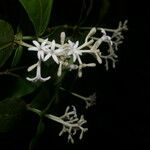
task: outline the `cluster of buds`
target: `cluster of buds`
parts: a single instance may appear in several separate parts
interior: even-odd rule
[[[85,63],[83,62],[81,57],[86,54],[90,54],[90,55],[94,56],[98,63],[100,64],[102,63],[102,59],[106,59],[105,60],[106,69],[108,69],[108,63],[107,61],[108,59],[112,60],[113,64],[113,67],[115,67],[115,63],[117,56],[115,53],[115,51],[120,43],[122,41],[120,41],[123,37],[121,34],[122,30],[126,28],[126,22],[125,22],[122,27],[122,24],[119,25],[118,29],[114,30],[112,36],[108,36],[106,33],[108,29],[98,28],[92,28],[85,38],[85,41],[80,45],[78,40],[74,42],[70,40],[66,41],[66,35],[63,31],[60,35],[60,43],[56,43],[56,41],[54,40],[50,41],[47,39],[38,38],[38,41],[34,40],[33,42],[34,46],[31,46],[27,49],[30,51],[36,51],[37,53],[38,62],[34,64],[28,68],[28,71],[32,71],[35,67],[36,69],[36,77],[32,78],[27,77],[27,80],[35,82],[39,80],[42,81],[46,81],[50,79],[51,78],[50,76],[43,78],[41,75],[41,63],[46,61],[50,59],[54,61],[58,66],[57,76],[61,76],[63,69],[76,70],[78,70],[78,76],[82,78],[82,69],[86,67],[95,67],[97,63],[93,62]],[[100,47],[103,42],[108,44],[108,55],[104,55],[101,51],[101,47]],[[96,32],[100,30],[100,33],[101,32],[100,37],[95,37]]]
[[[83,126],[87,121],[85,120],[83,115],[82,114],[80,118],[79,119],[77,115],[75,106],[72,106],[72,110],[70,112],[70,108],[69,105],[66,109],[65,113],[64,115],[60,117],[62,119],[64,123],[63,122],[63,127],[60,133],[59,132],[59,136],[60,136],[65,133],[68,133],[68,142],[71,141],[69,142],[74,143],[73,135],[75,135],[79,129],[80,132],[79,139],[81,140],[83,137],[84,131],[85,133],[88,129],[89,128],[84,128]]]
[[[61,132],[60,130],[59,136],[63,135],[64,133],[68,133],[68,142],[74,143],[74,139],[73,136],[77,134],[78,131],[80,131],[79,137],[80,141],[83,137],[83,135],[87,130],[88,132],[88,128],[83,127],[84,124],[88,122],[85,120],[83,115],[82,114],[80,118],[78,118],[75,106],[68,106],[65,111],[64,115],[60,116],[60,117],[50,114],[45,114],[45,117],[58,123],[62,124],[62,127],[63,125]],[[28,105],[27,108],[29,110],[39,115],[40,115],[42,111],[38,109],[34,108],[33,108]]]

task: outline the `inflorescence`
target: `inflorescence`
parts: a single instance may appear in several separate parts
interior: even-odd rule
[[[46,77],[42,77],[41,72],[41,64],[49,60],[53,61],[58,65],[57,76],[61,76],[64,69],[73,70],[78,70],[78,76],[82,78],[82,69],[88,67],[95,67],[97,62],[91,62],[87,63],[83,62],[82,57],[85,55],[92,55],[100,65],[104,62],[107,71],[109,66],[107,61],[111,60],[114,69],[117,58],[116,52],[118,49],[118,45],[122,44],[124,38],[121,31],[127,31],[127,21],[123,22],[125,23],[120,22],[118,28],[116,29],[92,28],[85,38],[84,42],[81,44],[77,41],[66,40],[66,36],[65,32],[61,32],[60,37],[60,43],[56,43],[56,40],[49,41],[47,37],[47,39],[38,38],[38,41],[34,40],[32,45],[27,44],[22,41],[22,45],[28,47],[28,51],[35,51],[37,54],[37,59],[39,60],[28,68],[28,73],[36,68],[36,76],[32,78],[29,77],[25,78],[29,81],[35,82],[39,80],[43,82],[50,80],[51,76]],[[68,134],[68,142],[74,143],[74,139],[73,136],[77,134],[78,130],[80,132],[79,139],[82,139],[84,134],[88,129],[82,126],[87,122],[82,114],[80,118],[78,118],[75,106],[68,106],[66,109],[65,114],[59,117],[55,116],[51,114],[45,114],[45,118],[46,117],[63,125],[62,129],[59,134],[60,136],[66,133]],[[86,105],[85,106],[86,109],[96,104],[96,92],[88,97],[85,97],[71,91],[70,94],[84,101]],[[32,111],[40,115],[42,111],[32,107],[28,106],[27,108]],[[101,47],[102,43],[107,44],[107,55],[103,52]],[[60,90],[66,91],[66,89],[59,87]],[[81,27],[81,29],[86,29],[88,28]],[[100,34],[97,33],[100,32]]]
[[[60,37],[60,43],[56,43],[56,41],[55,40],[49,41],[47,37],[47,39],[38,38],[38,41],[34,40],[33,43],[34,45],[29,46],[28,50],[31,51],[35,51],[37,54],[38,62],[34,64],[28,68],[28,72],[29,72],[36,68],[36,76],[32,78],[28,77],[26,79],[30,81],[35,82],[39,80],[44,82],[50,79],[52,77],[50,76],[46,77],[42,77],[41,72],[41,63],[44,62],[48,61],[50,59],[55,62],[58,66],[57,76],[61,76],[62,74],[63,69],[76,70],[78,70],[78,76],[82,78],[82,69],[88,67],[95,67],[97,63],[93,62],[85,63],[82,60],[82,56],[86,54],[94,56],[98,63],[101,64],[103,63],[103,60],[105,60],[105,64],[107,71],[108,69],[108,60],[111,60],[114,68],[117,57],[116,53],[115,53],[118,49],[118,45],[122,43],[122,39],[124,38],[122,34],[122,31],[127,30],[127,20],[123,23],[120,22],[118,28],[116,29],[111,29],[97,28],[92,28],[85,38],[84,43],[80,44],[78,40],[74,42],[70,40],[66,41],[66,36],[65,32],[61,32]],[[108,44],[107,55],[104,55],[101,51],[101,47],[102,43],[106,43]],[[99,30],[100,32],[101,37],[94,36]],[[111,33],[111,36],[107,35],[107,32]]]

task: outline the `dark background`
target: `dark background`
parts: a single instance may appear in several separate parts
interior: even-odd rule
[[[149,42],[147,36],[149,30],[148,19],[145,21],[143,17],[149,17],[141,14],[142,10],[147,8],[140,6],[139,10],[136,6],[137,4],[132,5],[126,0],[108,0],[109,6],[107,13],[103,16],[99,16],[100,11],[104,6],[105,0],[94,0],[93,8],[88,18],[82,25],[85,26],[102,26],[110,28],[116,27],[119,21],[127,19],[129,20],[129,31],[125,35],[124,43],[120,46],[118,54],[119,56],[119,61],[117,62],[116,69],[110,69],[107,73],[104,68],[105,67],[98,66],[94,71],[90,70],[88,75],[85,75],[85,79],[81,79],[82,83],[88,83],[88,86],[80,88],[86,91],[91,87],[97,91],[97,106],[92,108],[85,114],[88,121],[89,130],[82,141],[77,141],[76,145],[67,144],[65,137],[58,137],[60,126],[57,127],[55,124],[47,122],[46,130],[42,136],[38,146],[38,150],[43,149],[43,150],[52,149],[81,149],[85,148],[91,150],[97,149],[106,150],[111,149],[120,150],[129,149],[136,150],[137,148],[146,150],[150,143],[150,128],[149,124],[150,114],[150,106],[148,101],[149,91],[149,67],[150,63],[149,59],[147,43]],[[0,134],[0,149],[3,150],[7,149],[26,150],[29,142],[35,131],[37,118],[29,113],[18,129],[9,133]],[[80,22],[79,17],[82,5],[82,0],[55,0],[49,25],[51,26],[65,24],[74,25]],[[22,16],[27,17],[26,15],[17,1],[5,0],[0,6],[0,18],[8,21],[14,26],[22,21]],[[27,29],[30,33],[31,25],[27,23]],[[80,87],[80,82],[77,80],[76,88]],[[90,79],[86,77],[90,75]],[[129,7],[131,12],[129,14]],[[89,3],[88,0],[85,2]],[[140,43],[144,42],[144,44]]]

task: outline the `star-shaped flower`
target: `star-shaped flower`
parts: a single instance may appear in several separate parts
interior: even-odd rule
[[[44,61],[45,59],[44,60],[45,51],[51,46],[47,44],[48,39],[46,39],[40,44],[38,41],[34,40],[33,39],[33,44],[36,46],[29,47],[28,50],[31,51],[37,51],[37,55],[38,59]]]
[[[76,59],[80,60],[80,55],[82,55],[82,51],[81,53],[80,49],[78,49],[79,43],[79,41],[76,41],[76,43],[71,42],[73,41],[68,40],[69,48],[69,50],[68,55],[72,55],[73,57],[73,62],[77,61],[76,60]]]
[[[51,47],[45,50],[46,55],[44,59],[44,61],[46,61],[51,57],[52,57],[54,61],[58,64],[59,64],[59,58],[56,56],[60,54],[59,53],[63,51],[63,49],[56,49],[55,51],[56,44],[54,39],[51,43]]]

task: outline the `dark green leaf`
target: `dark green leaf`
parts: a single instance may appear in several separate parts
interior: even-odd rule
[[[108,11],[110,7],[110,3],[109,0],[102,0],[100,9],[99,14],[99,22],[101,22],[104,18]]]
[[[35,135],[32,139],[29,146],[29,150],[37,149],[37,142],[38,144],[40,137],[41,139],[41,136],[43,133],[45,129],[45,125],[42,119],[41,118],[37,127],[37,130]]]
[[[48,24],[49,20],[52,7],[53,0],[19,0],[23,6],[27,13],[34,26],[36,33],[38,36],[42,35],[42,34],[45,30]]]
[[[6,132],[10,131],[18,126],[19,126],[19,124],[22,120],[24,113],[26,109],[25,104],[21,99],[6,99],[1,101],[0,102],[0,132]]]
[[[45,108],[47,105],[50,99],[50,94],[49,90],[45,87],[41,87],[43,88],[40,88],[38,93],[36,97],[35,95],[35,97],[32,101],[30,105],[31,105],[31,107],[37,108],[41,110]]]
[[[12,97],[17,98],[19,98],[31,93],[35,91],[33,90],[36,90],[37,86],[34,84],[30,82],[25,79],[19,78],[17,78],[15,85],[13,87],[12,93]]]
[[[14,32],[11,26],[6,22],[2,20],[0,20],[0,68],[5,63],[11,54],[13,50],[13,47],[12,47],[14,39]]]
[[[20,46],[16,49],[15,53],[12,63],[12,65],[10,66],[15,67],[17,65],[21,58],[23,52],[23,48],[24,47]]]

